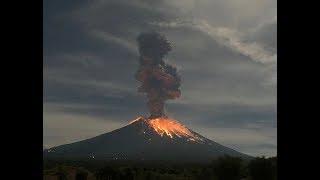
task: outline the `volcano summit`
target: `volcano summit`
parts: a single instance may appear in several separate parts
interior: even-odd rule
[[[226,155],[244,158],[250,158],[250,156],[243,154],[212,141],[189,129],[180,123],[172,119],[164,118],[147,119],[142,117],[139,117],[126,126],[108,133],[103,134],[92,138],[77,142],[51,148],[44,151],[44,158],[51,158],[84,159],[113,160],[130,160],[139,161],[143,160],[162,161],[184,161],[203,162],[211,160],[220,156]]]

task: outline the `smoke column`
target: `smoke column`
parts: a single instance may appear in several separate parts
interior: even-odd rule
[[[137,40],[139,47],[140,59],[139,57],[140,65],[138,70],[136,73],[135,77],[140,83],[141,81],[141,85],[138,89],[138,92],[146,93],[148,100],[147,104],[151,115],[149,119],[165,116],[164,109],[164,101],[171,99],[179,98],[181,94],[180,89],[180,84],[181,80],[177,72],[177,69],[173,66],[165,63],[163,59],[168,53],[172,48],[170,42],[162,35],[156,32],[149,32],[147,33],[142,33],[138,36]]]

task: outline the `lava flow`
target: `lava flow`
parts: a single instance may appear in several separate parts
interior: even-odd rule
[[[179,137],[185,136],[188,137],[192,137],[193,135],[186,127],[174,120],[165,118],[156,118],[148,121],[149,125],[160,135],[162,136],[165,134],[170,137],[173,138],[174,134],[175,135]]]
[[[152,119],[147,119],[140,117],[130,122],[130,124],[141,120],[144,122],[159,135],[162,137],[165,135],[171,138],[177,137],[182,138],[187,138],[188,140],[195,141],[203,141],[201,137],[199,137],[192,132],[186,127],[177,121],[170,118],[165,117],[161,117]]]

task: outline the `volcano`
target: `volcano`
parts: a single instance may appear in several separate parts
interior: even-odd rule
[[[111,160],[156,161],[191,161],[198,162],[209,161],[215,158],[226,155],[247,159],[251,156],[236,151],[230,148],[221,145],[198,134],[177,121],[166,117],[151,119],[140,117],[131,122],[127,125],[121,128],[92,138],[69,144],[59,146],[44,150],[44,158],[51,158],[84,159]]]

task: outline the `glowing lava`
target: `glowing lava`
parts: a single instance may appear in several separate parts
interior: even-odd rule
[[[172,119],[166,118],[154,118],[156,119],[151,119],[147,121],[147,122],[151,128],[152,128],[161,136],[166,135],[170,137],[170,138],[174,138],[174,136],[180,137],[180,138],[184,137],[187,138],[192,141],[202,140],[201,138],[197,136],[193,133],[190,130],[180,123]]]
[[[191,131],[186,127],[177,121],[176,120],[165,117],[161,117],[152,119],[147,119],[143,117],[138,117],[130,122],[129,124],[132,124],[136,122],[142,122],[144,123],[154,131],[162,137],[167,136],[171,138],[177,137],[181,138],[185,138],[189,141],[203,141],[203,139]]]
[[[145,119],[143,117],[139,117],[129,122],[129,124],[133,124],[132,123]]]
[[[160,135],[162,136],[165,134],[170,137],[173,138],[174,134],[175,135],[179,137],[184,136],[193,136],[193,134],[185,127],[181,124],[175,121],[170,119],[160,118],[156,118],[148,121],[149,125]]]

